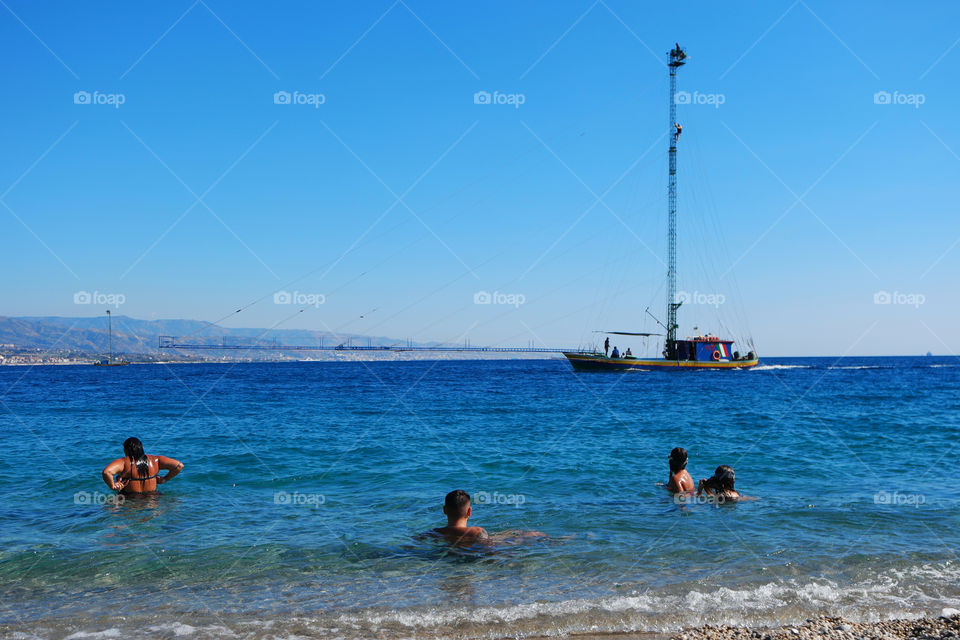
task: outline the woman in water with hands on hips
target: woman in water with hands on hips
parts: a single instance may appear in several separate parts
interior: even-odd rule
[[[145,454],[141,441],[133,436],[123,442],[125,457],[116,459],[105,467],[102,473],[103,480],[110,489],[118,491],[126,495],[146,494],[155,492],[158,486],[176,476],[184,467],[183,462],[164,456],[155,456]],[[163,477],[159,475],[161,470],[168,471]]]

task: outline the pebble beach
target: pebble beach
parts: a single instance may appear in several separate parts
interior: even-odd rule
[[[670,640],[888,640],[954,640],[960,637],[960,612],[948,609],[943,616],[914,619],[905,619],[858,623],[835,617],[820,617],[811,619],[798,626],[789,626],[776,629],[752,629],[725,625],[713,626],[709,625],[693,629],[671,636]]]

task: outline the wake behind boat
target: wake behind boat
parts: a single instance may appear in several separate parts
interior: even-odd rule
[[[677,268],[677,144],[683,129],[676,119],[676,71],[685,64],[686,54],[678,45],[668,53],[670,86],[669,94],[670,136],[668,177],[668,258],[666,324],[657,321],[665,330],[663,358],[640,358],[629,355],[622,357],[598,351],[564,351],[564,355],[576,370],[617,370],[673,368],[696,369],[743,369],[756,366],[760,361],[753,350],[743,356],[733,348],[734,341],[709,334],[691,337],[681,340],[677,340],[677,312],[683,301],[678,301],[676,284]],[[644,337],[661,334],[616,331],[603,333]]]

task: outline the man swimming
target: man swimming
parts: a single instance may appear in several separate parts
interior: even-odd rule
[[[455,490],[446,495],[442,512],[447,516],[447,526],[434,529],[428,534],[442,537],[448,542],[456,545],[463,544],[468,545],[479,542],[486,546],[508,546],[522,543],[530,539],[545,539],[549,536],[539,531],[513,529],[490,534],[481,527],[467,525],[472,514],[471,499],[469,494],[462,490]]]
[[[705,494],[722,500],[736,500],[742,497],[734,488],[735,478],[734,470],[729,465],[722,465],[717,467],[713,476],[708,479],[701,479],[698,485],[697,495]]]
[[[471,499],[469,494],[462,490],[454,490],[447,494],[444,501],[443,512],[447,517],[447,525],[433,530],[435,534],[442,536],[452,543],[469,543],[477,540],[488,539],[489,535],[482,527],[468,526],[468,521],[472,514]]]
[[[669,458],[670,477],[665,489],[673,493],[694,492],[694,484],[692,478],[686,469],[688,457],[687,451],[684,448],[679,447],[672,449]]]

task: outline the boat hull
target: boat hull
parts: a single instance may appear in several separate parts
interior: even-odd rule
[[[743,360],[696,361],[637,358],[611,358],[598,354],[574,352],[563,353],[575,370],[594,371],[656,370],[665,369],[749,369],[759,364],[759,359]]]

